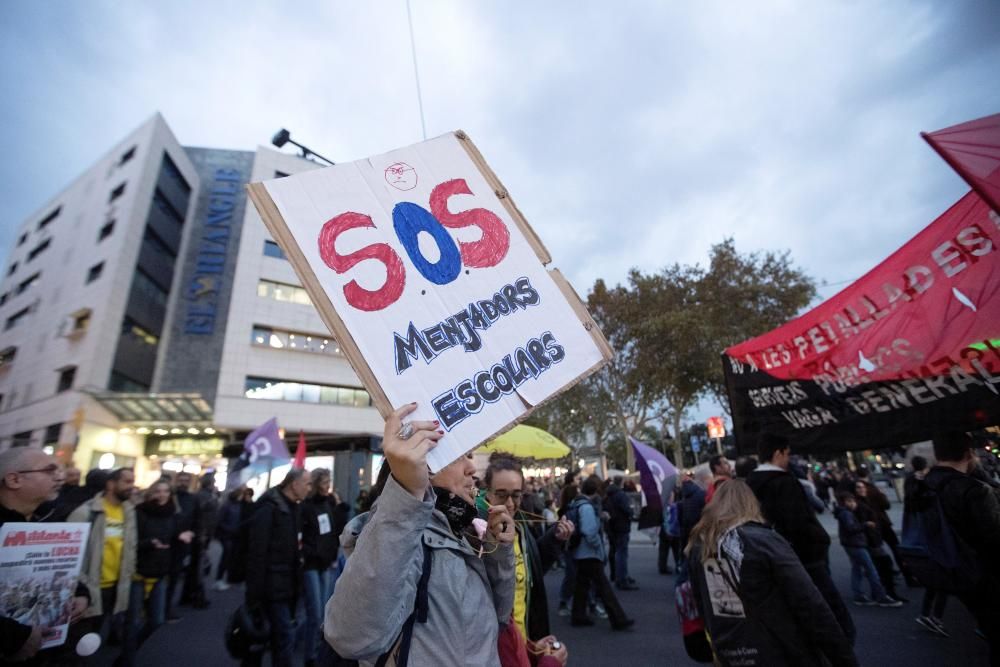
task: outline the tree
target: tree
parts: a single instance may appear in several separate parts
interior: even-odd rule
[[[709,266],[699,284],[699,309],[706,323],[706,342],[714,355],[709,374],[707,388],[727,413],[731,415],[720,356],[726,348],[757,336],[783,325],[809,304],[816,295],[815,282],[801,270],[793,267],[788,252],[759,252],[742,255],[738,253],[733,239],[729,238],[711,248]]]

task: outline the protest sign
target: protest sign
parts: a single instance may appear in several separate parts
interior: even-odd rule
[[[535,407],[600,368],[612,352],[574,291],[557,271],[544,269],[551,257],[466,134],[457,132],[371,158],[248,186],[249,194],[269,231],[287,254],[319,314],[330,329],[384,417],[407,402],[419,403],[413,419],[439,420],[446,435],[427,458],[434,472],[527,416]]]
[[[802,452],[875,449],[908,444],[947,430],[971,430],[1000,423],[1000,217],[974,191],[969,193],[890,257],[835,296],[782,327],[725,350],[723,360],[737,446],[741,452],[754,452],[762,433],[781,435]]]
[[[43,648],[61,645],[66,641],[75,592],[91,524],[83,523],[27,523],[9,522],[0,527],[0,597],[5,609],[4,615],[24,625],[43,627]]]

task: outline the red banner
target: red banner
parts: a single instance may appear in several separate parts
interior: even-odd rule
[[[991,207],[995,211],[1000,212],[1000,113],[930,133],[920,134],[942,158],[949,163]]]
[[[762,432],[787,436],[793,445],[808,450],[853,450],[895,446],[929,438],[938,430],[975,429],[1000,422],[1000,217],[974,192],[970,192],[918,235],[858,281],[804,315],[767,334],[727,349],[723,357],[738,449],[752,453]]]

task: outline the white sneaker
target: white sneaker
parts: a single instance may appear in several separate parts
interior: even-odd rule
[[[214,590],[219,591],[225,591],[229,589],[230,585],[226,581],[222,580],[217,580],[214,586]]]
[[[564,603],[560,603],[558,610],[558,616],[563,617],[570,617],[571,613],[570,608]]]

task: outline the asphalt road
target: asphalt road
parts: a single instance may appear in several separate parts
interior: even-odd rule
[[[683,665],[696,664],[685,655],[674,605],[672,576],[659,575],[656,568],[656,548],[646,535],[634,533],[631,545],[630,569],[641,590],[619,592],[619,598],[626,612],[638,621],[630,632],[613,632],[605,620],[590,628],[572,628],[567,618],[556,615],[558,591],[563,572],[550,572],[546,577],[554,633],[565,642],[570,653],[570,664],[578,667]],[[850,607],[858,629],[856,652],[862,664],[883,666],[908,665],[980,667],[988,664],[985,642],[976,636],[971,618],[957,600],[949,601],[944,621],[952,636],[947,639],[930,634],[915,623],[923,590],[906,590],[902,585],[898,590],[912,600],[899,609]],[[142,646],[137,663],[144,667],[179,667],[236,664],[224,650],[223,633],[229,613],[238,606],[243,593],[235,588],[225,592],[211,592],[212,606],[204,611],[181,608],[184,617],[180,622],[164,626]],[[849,600],[849,563],[843,550],[836,542],[834,520],[827,514],[820,518],[834,537],[831,558],[834,579]],[[102,647],[93,664],[110,666],[116,654],[114,647]],[[894,506],[893,518],[898,522],[898,506]]]

